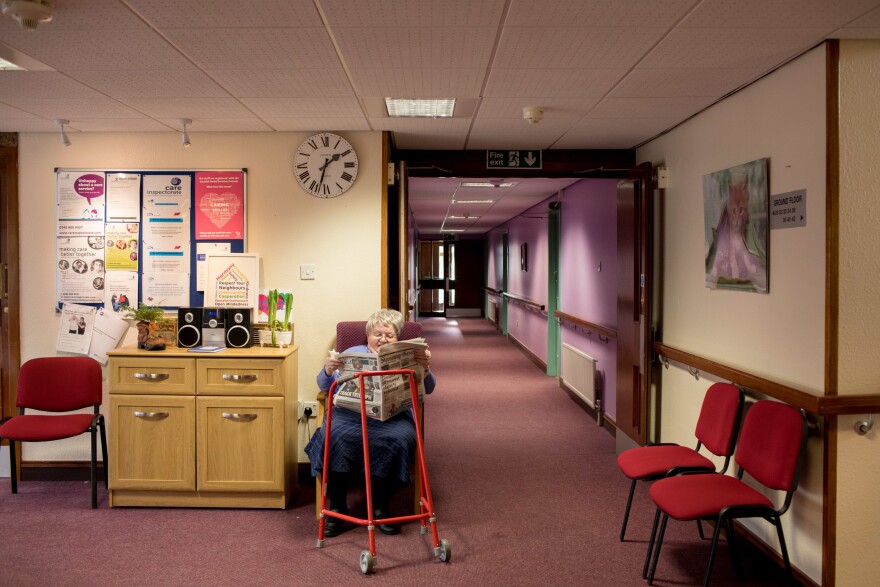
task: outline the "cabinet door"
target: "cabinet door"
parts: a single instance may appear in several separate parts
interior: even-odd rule
[[[151,395],[147,396],[111,395],[109,485],[110,489],[166,490],[171,491],[195,490],[195,397]]]
[[[195,359],[172,357],[114,357],[110,358],[109,378],[111,393],[174,395],[191,395],[195,394],[196,379]]]
[[[283,360],[255,359],[200,358],[197,363],[197,395],[250,396],[283,396],[285,387]]]
[[[200,491],[284,491],[284,397],[197,397],[198,487]]]

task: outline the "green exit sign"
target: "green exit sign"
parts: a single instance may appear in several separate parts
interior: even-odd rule
[[[506,169],[513,168],[538,169],[542,168],[542,150],[487,150],[487,169],[502,168]]]

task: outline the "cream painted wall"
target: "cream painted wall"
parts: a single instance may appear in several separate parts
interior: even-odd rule
[[[351,191],[333,200],[310,197],[295,183],[291,163],[297,146],[312,133],[191,133],[192,148],[181,148],[179,133],[71,133],[72,146],[63,148],[57,134],[21,133],[19,197],[21,232],[22,360],[54,354],[58,318],[54,310],[54,171],[55,167],[146,170],[167,169],[248,168],[247,250],[261,255],[261,286],[291,289],[294,295],[295,342],[299,345],[299,399],[314,400],[316,392],[315,377],[334,341],[336,321],[364,319],[381,303],[381,261],[382,133],[373,132],[343,132],[359,154],[359,175]],[[84,438],[42,445],[31,443],[24,447],[26,460],[82,460],[88,453],[88,441]],[[299,264],[316,264],[317,280],[299,280]],[[136,344],[133,327],[123,344]],[[305,445],[305,427],[300,425],[300,449]]]
[[[840,193],[839,282],[840,286],[838,390],[840,394],[880,394],[880,364],[876,359],[877,347],[876,334],[880,326],[880,309],[877,304],[877,293],[880,288],[880,208],[878,204],[876,184],[880,171],[880,109],[877,104],[880,93],[880,41],[842,41],[840,45]],[[838,417],[838,489],[837,525],[842,531],[837,533],[837,585],[861,585],[880,577],[880,559],[876,555],[876,546],[880,541],[879,508],[877,496],[880,483],[880,434],[876,427],[866,436],[858,436],[853,429],[854,423],[865,416]]]
[[[639,149],[637,159],[667,166],[670,187],[663,192],[662,282],[662,340],[669,345],[820,395],[824,387],[825,245],[825,51],[819,47]],[[769,158],[770,195],[800,189],[807,189],[807,227],[770,231],[770,286],[768,294],[712,290],[705,287],[702,176],[709,173],[765,157]],[[818,583],[821,579],[822,476],[822,444],[814,440],[809,445],[807,467],[792,509],[783,519],[792,564]],[[709,382],[692,378],[678,365],[662,372],[661,440],[692,444],[696,415]],[[779,544],[768,523],[756,522],[749,527],[776,551]]]

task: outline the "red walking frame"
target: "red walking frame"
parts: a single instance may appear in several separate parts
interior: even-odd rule
[[[323,548],[326,519],[328,516],[347,521],[360,526],[367,526],[369,543],[369,549],[360,553],[359,562],[361,573],[370,574],[377,560],[375,536],[376,526],[380,524],[394,524],[421,521],[421,534],[426,534],[429,526],[432,533],[434,556],[443,562],[449,562],[451,558],[451,550],[448,540],[439,538],[436,523],[436,516],[430,486],[422,438],[421,421],[419,414],[421,407],[418,400],[418,390],[412,370],[389,370],[387,371],[368,371],[355,374],[359,381],[360,393],[360,411],[363,440],[364,469],[368,519],[362,519],[331,511],[326,508],[332,414],[332,401],[338,381],[334,381],[327,395],[325,411],[326,415],[322,480],[322,496],[317,547]],[[380,519],[372,519],[373,511],[367,422],[364,387],[364,377],[402,375],[408,378],[412,401],[412,414],[416,430],[417,464],[418,474],[421,481],[420,514]]]

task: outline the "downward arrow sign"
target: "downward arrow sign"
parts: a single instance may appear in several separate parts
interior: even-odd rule
[[[527,155],[524,160],[527,165],[531,167],[532,166],[536,163],[537,159],[533,156],[532,152],[528,152]]]

